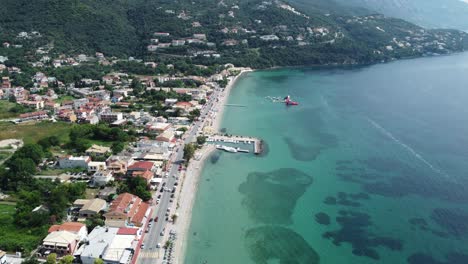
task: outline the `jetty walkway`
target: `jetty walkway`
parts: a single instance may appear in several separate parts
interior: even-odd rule
[[[260,138],[242,136],[230,135],[226,135],[216,134],[208,137],[207,140],[209,142],[220,142],[237,144],[241,143],[248,144],[253,144],[254,152],[254,154],[258,155],[262,153],[263,151],[263,140],[259,139]]]

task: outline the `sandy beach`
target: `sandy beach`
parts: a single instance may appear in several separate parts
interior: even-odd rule
[[[251,69],[245,69],[240,72],[240,74],[230,78],[229,82],[222,93],[216,106],[215,105],[215,110],[217,111],[213,118],[212,122],[212,126],[215,131],[219,132],[220,127],[225,108],[225,105],[227,102],[228,97],[232,89],[239,78],[240,77],[246,73],[254,71]]]
[[[184,259],[187,238],[190,226],[192,211],[196,196],[197,191],[204,162],[216,148],[212,145],[206,145],[195,154],[200,158],[198,159],[193,159],[190,163],[184,176],[183,185],[181,189],[181,193],[177,201],[179,206],[177,210],[178,217],[173,229],[177,232],[177,239],[174,246],[174,263],[183,263]]]
[[[183,179],[183,184],[178,201],[178,208],[177,210],[178,216],[177,220],[172,229],[177,232],[177,239],[174,246],[174,263],[183,264],[186,250],[188,233],[190,228],[192,212],[203,167],[206,160],[216,149],[214,145],[206,145],[196,153],[194,159],[190,161]],[[244,74],[253,70],[249,69],[246,69],[241,71],[237,76],[231,77],[227,85],[221,94],[219,100],[214,107],[216,114],[212,116],[211,122],[205,122],[210,125],[217,131],[219,131],[222,117],[224,113],[224,106],[231,91],[239,77]]]

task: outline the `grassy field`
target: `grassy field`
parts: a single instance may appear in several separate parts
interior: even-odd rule
[[[6,204],[0,204],[0,248],[7,251],[12,252],[23,250],[28,252],[33,250],[40,242],[43,237],[46,233],[46,230],[33,230],[19,229],[15,226],[13,222],[14,220],[15,206]]]
[[[67,96],[62,96],[59,98],[55,100],[53,100],[57,103],[61,103],[65,101],[70,101],[75,99],[77,99],[72,96],[66,95]]]
[[[46,137],[54,135],[60,138],[61,142],[67,142],[69,139],[69,133],[72,125],[68,123],[59,122],[55,123],[47,122],[34,123],[34,122],[19,124],[15,124],[7,122],[2,122],[0,125],[0,140],[15,138],[16,139],[22,139],[26,143],[35,143],[39,140]]]
[[[19,116],[19,114],[9,112],[10,109],[15,106],[15,103],[10,102],[6,100],[0,100],[0,119],[12,118],[15,117]]]

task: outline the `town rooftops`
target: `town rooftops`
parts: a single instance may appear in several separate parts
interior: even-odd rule
[[[58,231],[65,231],[73,233],[78,233],[85,225],[81,223],[75,222],[66,222],[60,225],[53,225],[49,228],[48,232],[50,233]]]
[[[128,169],[131,170],[151,170],[153,168],[154,164],[153,162],[145,161],[139,161],[137,162],[136,162],[130,166],[129,167]]]
[[[27,118],[43,116],[47,116],[47,112],[45,111],[36,111],[38,112],[25,113],[20,115],[20,118]]]
[[[193,104],[189,102],[179,102],[174,105],[177,107],[181,107],[186,108],[193,107]]]
[[[107,147],[93,144],[91,147],[86,150],[86,153],[93,153],[104,154],[112,151],[111,150],[109,147]]]
[[[154,175],[151,171],[147,170],[148,171],[134,171],[132,174],[133,177],[141,177],[145,179],[148,183],[150,182]]]
[[[133,216],[131,219],[131,223],[132,223],[138,226],[141,225],[149,207],[149,204],[144,202],[143,201],[138,209],[138,210]]]
[[[111,242],[112,242],[118,231],[118,228],[108,227],[96,226],[93,230],[89,235],[87,240],[88,242],[82,246],[79,250],[81,257],[100,258],[101,255],[103,255]]]
[[[118,229],[117,234],[120,235],[137,235],[138,231],[138,229],[136,228],[126,228],[122,227]]]
[[[96,199],[87,200],[89,201],[85,204],[83,206],[80,211],[90,211],[98,213],[99,211],[103,210],[106,206],[106,201],[98,198],[94,198]]]
[[[87,199],[78,199],[73,202],[73,206],[78,207],[82,207],[91,200]]]
[[[49,234],[43,241],[43,245],[58,246],[64,247],[68,247],[68,245],[78,240],[78,238],[77,234],[67,231],[57,231]]]

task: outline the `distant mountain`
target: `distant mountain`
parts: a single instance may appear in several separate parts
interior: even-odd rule
[[[402,20],[379,15],[358,5],[358,1],[373,2],[372,0],[350,0],[357,4],[352,6],[341,3],[345,0],[134,0],[1,0],[0,5],[0,43],[5,41],[35,50],[40,46],[52,47],[51,55],[103,52],[107,55],[122,57],[132,56],[158,62],[164,58],[183,58],[199,64],[216,64],[230,62],[240,65],[256,67],[268,67],[285,65],[326,64],[363,64],[431,54],[443,54],[464,50],[468,45],[467,34],[454,30],[427,30]],[[33,30],[39,32],[41,37],[32,39],[28,37]],[[167,36],[155,37],[154,32],[167,32]],[[193,34],[204,35],[203,40],[195,39]],[[161,43],[167,46],[163,48],[155,47]],[[28,52],[31,57],[40,55]],[[395,4],[404,0],[394,0]]]
[[[468,1],[458,0],[334,0],[337,2],[348,6],[364,8],[390,16],[404,19],[424,27],[433,28],[451,28],[468,31]],[[311,0],[311,2],[315,2],[315,0]]]

